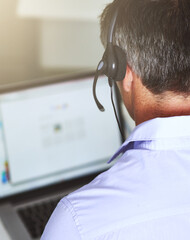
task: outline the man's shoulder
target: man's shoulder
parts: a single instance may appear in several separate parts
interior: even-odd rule
[[[187,169],[182,166],[178,160],[175,165],[172,160],[171,162],[170,153],[167,153],[169,160],[161,161],[166,153],[164,150],[158,154],[154,151],[149,151],[145,150],[141,151],[131,149],[130,151],[126,151],[116,164],[107,171],[99,175],[90,183],[78,190],[72,193],[62,200],[62,203],[67,205],[78,220],[83,229],[83,233],[100,234],[107,231],[108,232],[112,229],[121,228],[126,226],[132,222],[137,223],[145,221],[149,219],[157,218],[159,214],[170,215],[176,212],[176,206],[183,208],[185,198],[185,202],[189,202],[190,198],[190,191],[186,191],[190,187],[188,173],[186,178],[183,173],[188,172]],[[170,169],[170,174],[168,177],[168,169]],[[179,171],[182,167],[184,171]],[[175,199],[177,195],[179,199]],[[176,180],[181,178],[181,181]]]
[[[70,194],[66,197],[61,200],[61,203],[69,208],[70,211],[73,215],[76,220],[80,225],[82,235],[90,236],[92,234],[93,236],[100,235],[107,230],[108,232],[115,227],[116,221],[118,225],[122,224],[123,219],[127,219],[128,215],[133,215],[133,207],[131,206],[136,206],[135,199],[139,201],[137,197],[135,197],[135,193],[136,192],[132,193],[130,188],[133,188],[132,184],[128,185],[127,182],[128,182],[127,178],[126,171],[124,164],[117,163],[113,167],[97,176],[93,181],[76,191]],[[132,194],[134,196],[131,198]]]
[[[97,201],[105,201],[105,198],[115,194],[115,191],[117,191],[117,194],[120,189],[121,191],[120,186],[124,184],[125,181],[127,181],[127,177],[126,174],[127,170],[127,166],[125,166],[125,163],[120,161],[115,164],[109,169],[100,174],[96,177],[89,183],[85,185],[81,188],[73,192],[66,197],[74,206],[76,202],[87,201],[92,203],[94,200],[97,204]],[[123,187],[122,190],[124,190]],[[111,197],[110,200],[112,199]]]

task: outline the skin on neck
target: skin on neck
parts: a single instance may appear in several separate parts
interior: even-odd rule
[[[175,116],[190,115],[190,96],[185,96],[182,94],[175,93],[170,91],[167,91],[161,94],[157,95],[154,94],[145,87],[142,83],[141,79],[127,66],[126,74],[124,80],[118,83],[118,84],[124,103],[130,115],[133,119],[137,125],[143,122],[154,118],[161,117],[168,117]]]

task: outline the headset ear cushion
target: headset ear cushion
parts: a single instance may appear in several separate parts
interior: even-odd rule
[[[124,78],[126,73],[127,63],[126,55],[124,51],[119,47],[117,46],[113,46],[114,48],[114,53],[117,60],[117,69],[116,76],[114,78],[115,81],[122,81]]]

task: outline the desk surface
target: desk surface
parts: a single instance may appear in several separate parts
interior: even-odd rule
[[[11,239],[4,226],[0,218],[0,235],[2,240],[11,240]]]

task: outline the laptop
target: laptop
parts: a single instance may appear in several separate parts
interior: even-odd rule
[[[0,88],[0,218],[4,226],[13,240],[26,240],[39,239],[50,216],[60,199],[78,188],[91,181],[96,175],[110,167],[107,162],[120,146],[122,142],[121,136],[116,122],[110,99],[110,90],[107,80],[105,76],[100,77],[97,88],[97,95],[106,110],[103,114],[97,108],[92,95],[93,74],[86,74],[85,76],[59,77],[53,77],[36,81],[8,85]],[[118,113],[121,116],[118,101],[117,94],[115,94],[115,101]]]

